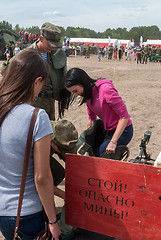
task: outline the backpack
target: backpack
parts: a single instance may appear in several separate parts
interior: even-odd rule
[[[76,145],[77,149],[77,153],[81,155],[92,156],[94,156],[94,152],[101,144],[104,140],[106,136],[107,132],[104,128],[104,125],[102,121],[103,120],[97,119],[92,126],[82,132],[79,137]],[[127,146],[117,146],[116,149],[115,153],[113,153],[107,154],[106,151],[103,152],[100,157],[103,158],[118,160],[127,161],[127,159],[129,156],[129,150]]]

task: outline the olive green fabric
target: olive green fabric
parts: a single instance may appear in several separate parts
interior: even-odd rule
[[[48,95],[52,95],[53,91],[52,85],[50,81],[50,80],[49,78],[43,87],[41,91],[41,93]],[[38,49],[37,44],[39,41],[40,40],[38,40],[34,42],[29,48],[31,48],[37,51],[37,53],[41,54],[40,53]],[[44,108],[42,107],[41,106],[41,105],[40,104],[39,108]],[[34,102],[32,105],[36,107],[38,107],[34,105]],[[45,107],[44,109],[46,110]]]
[[[54,184],[56,186],[60,184],[65,177],[65,170],[63,166],[52,156],[50,156],[50,166],[53,178]]]
[[[55,144],[56,144],[60,151],[60,153],[55,152],[52,148],[51,155],[54,153],[57,153],[59,157],[65,161],[65,153],[72,153],[76,154],[77,152],[76,145],[78,138],[78,133],[75,127],[70,121],[66,120],[60,120],[58,121],[51,121],[52,128],[54,133],[50,136]],[[63,205],[61,213],[60,218],[58,221],[58,223],[62,232],[61,236],[63,240],[64,239],[73,239],[70,237],[72,237],[74,233],[73,232],[76,228],[72,226],[65,223],[65,204]],[[54,180],[54,184],[58,183],[62,178],[64,173],[60,166],[57,164],[56,160],[51,157],[50,163],[51,165],[51,169],[53,176]]]
[[[55,109],[54,100],[59,100],[60,93],[61,91],[64,87],[64,77],[67,71],[67,64],[66,66],[67,61],[66,56],[63,50],[59,48],[54,49],[51,53],[48,53],[48,61],[50,69],[50,74],[49,79],[44,86],[41,91],[40,97],[35,101],[31,103],[32,105],[36,107],[45,109],[49,116],[50,120],[55,120]],[[37,44],[39,40],[35,42],[29,47],[34,49],[39,53],[38,49]]]
[[[58,121],[51,121],[51,124],[53,129],[53,133],[51,136],[51,137],[53,141],[57,146],[60,151],[60,153],[57,153],[61,159],[63,159],[65,162],[65,153],[71,153],[76,154],[77,152],[76,144],[78,139],[78,133],[75,127],[70,121],[66,120],[60,120]],[[54,154],[54,149],[53,152]]]
[[[64,87],[64,78],[67,72],[67,61],[66,56],[63,50],[61,49],[57,49],[55,50],[54,50],[50,53],[48,53],[48,60],[50,68],[50,79],[53,89],[54,99],[58,101],[60,100],[60,92]]]
[[[127,161],[127,157],[128,159],[130,152],[129,154],[129,150],[127,146],[117,146],[115,152],[116,153],[113,153],[107,154],[106,151],[102,153],[100,157],[103,158],[117,160],[123,161]]]
[[[72,236],[71,232],[72,233],[75,229],[76,231],[76,227],[69,225],[68,226],[65,222],[65,203],[64,206],[62,208],[60,219],[58,221],[59,226],[62,232],[62,234],[65,236],[61,239],[71,239],[73,238],[70,238],[70,234]],[[72,211],[72,208],[71,209]],[[69,238],[68,236],[69,235]]]
[[[56,26],[55,25],[48,22],[44,23],[41,27],[41,33],[47,40],[50,46],[54,48],[57,47],[61,47],[60,38],[61,40],[61,30]]]
[[[37,99],[36,100],[31,102],[31,105],[37,108],[41,108],[45,110],[48,115],[50,119],[51,120],[55,120],[55,102],[52,98],[52,95],[48,95],[48,99],[47,97],[43,97],[43,93],[41,97],[37,97]]]
[[[100,145],[108,135],[108,132],[104,129],[104,125],[102,121],[99,119],[97,119],[92,126],[82,132],[79,137],[76,145],[78,153],[81,155],[90,156],[94,156],[94,155],[93,151],[99,147]],[[106,151],[103,152],[100,157],[102,158],[119,160],[126,161],[129,155],[129,150],[127,146],[117,146],[116,149],[115,153],[107,154]]]
[[[67,72],[67,60],[66,56],[64,52],[61,48],[57,48],[55,49],[49,53],[48,54],[48,61],[50,69],[50,75],[49,80],[44,86],[42,90],[42,93],[48,94],[52,94],[53,99],[59,101],[60,93],[60,92],[64,87],[64,77]],[[29,47],[35,49],[39,53],[38,49],[37,44],[39,41],[39,40],[35,42]]]
[[[63,48],[55,48],[49,53],[48,54],[48,61],[50,69],[50,75],[49,79],[45,85],[44,86],[41,92],[48,95],[52,95],[52,98],[55,100],[59,101],[60,99],[60,93],[61,91],[64,87],[64,76],[66,75],[67,71],[67,59],[66,55],[62,49]],[[6,71],[8,66],[12,60],[13,59],[9,59],[8,61],[3,62],[1,69],[2,73]],[[37,48],[37,43],[40,41],[38,40],[32,44],[29,48],[33,48],[34,49],[39,53],[38,46]],[[40,108],[42,107],[40,106],[39,106]]]

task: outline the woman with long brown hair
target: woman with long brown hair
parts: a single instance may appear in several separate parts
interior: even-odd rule
[[[34,49],[26,49],[15,56],[7,70],[7,71],[0,84],[0,197],[0,229],[6,240],[13,239],[15,223],[17,214],[18,203],[25,151],[27,136],[31,118],[34,108],[30,103],[32,101],[37,97],[49,75],[49,70],[48,65]],[[54,195],[53,180],[50,168],[49,158],[50,154],[50,136],[53,131],[47,114],[43,109],[39,109],[33,133],[32,144],[32,149],[30,154],[29,163],[21,213],[19,232],[21,238],[27,240],[32,239],[44,228],[43,213],[42,208],[44,208],[49,220],[53,224],[49,224],[49,228],[55,240],[58,240],[61,232],[56,220],[56,216],[54,204]]]
[[[87,107],[88,119],[88,128],[93,125],[96,119],[98,118],[102,120],[104,126],[105,134],[104,139],[100,146],[93,150],[94,156],[99,157],[105,152],[108,154],[111,153],[115,153],[116,147],[119,146],[125,146],[131,141],[133,134],[133,127],[131,119],[125,104],[119,94],[117,90],[114,86],[112,81],[107,79],[100,78],[96,80],[91,78],[83,69],[77,68],[71,68],[67,73],[64,80],[64,87],[75,97],[71,97],[70,103],[78,96],[82,97],[81,104],[85,103]],[[61,109],[60,107],[60,112],[64,112]]]

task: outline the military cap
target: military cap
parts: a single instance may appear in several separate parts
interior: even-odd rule
[[[55,47],[59,47],[60,49],[61,45],[60,41],[61,37],[61,30],[56,26],[55,25],[48,22],[44,23],[41,27],[41,33],[47,40],[50,46],[54,48]]]
[[[60,151],[59,157],[65,161],[65,153],[71,153],[76,154],[77,152],[76,144],[78,140],[78,133],[75,127],[71,122],[67,120],[63,120],[53,121],[52,120],[50,121],[53,129],[53,133],[51,136],[52,139],[55,144],[56,144]]]

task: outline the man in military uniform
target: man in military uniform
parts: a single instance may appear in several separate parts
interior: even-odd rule
[[[108,50],[108,59],[112,60],[113,52],[113,47],[111,45]]]
[[[31,104],[36,107],[40,108],[45,109],[51,120],[55,120],[55,100],[59,101],[60,97],[60,93],[64,86],[63,79],[67,71],[67,62],[66,55],[62,49],[60,41],[61,36],[61,32],[59,28],[54,25],[50,23],[47,22],[42,25],[41,30],[41,34],[38,40],[33,43],[33,44],[29,47],[35,49],[44,59],[44,60],[48,62],[50,67],[50,76],[47,82],[44,86],[36,101],[32,102]],[[4,62],[1,71],[2,75],[5,71],[9,63]]]
[[[149,56],[149,50],[147,44],[144,49],[143,56],[143,65],[144,63],[147,64],[147,60]]]
[[[142,49],[141,51],[141,46],[139,45],[136,50],[137,52],[137,64],[140,62],[141,65],[141,53]]]
[[[77,151],[76,144],[78,140],[78,133],[75,127],[70,121],[66,120],[61,120],[57,121],[51,121],[51,124],[53,129],[53,133],[51,136],[51,152],[50,161],[51,171],[53,176],[54,184],[56,186],[62,181],[65,176],[65,171],[61,164],[54,158],[54,154],[58,155],[60,159],[62,159],[65,163],[65,153],[68,153],[77,154]],[[75,227],[66,224],[65,221],[65,203],[60,214],[60,220],[59,218],[58,223],[62,232],[61,237],[61,239],[68,240],[73,239]],[[57,187],[55,187],[55,196],[56,195],[63,199],[65,199],[65,192]]]
[[[156,46],[152,46],[151,53],[152,56],[156,56]]]
[[[85,48],[85,58],[90,58],[90,48],[89,43]]]
[[[55,105],[54,107],[55,100],[59,101],[60,97],[60,93],[64,86],[63,79],[67,71],[67,62],[66,55],[62,49],[62,47],[60,41],[61,36],[61,32],[59,28],[52,24],[47,22],[42,25],[41,30],[41,34],[38,41],[34,42],[29,48],[33,48],[39,52],[44,59],[45,60],[49,63],[50,69],[50,76],[48,81],[44,86],[36,101],[31,103],[33,106],[45,109],[49,116],[50,120],[55,120]]]
[[[159,45],[156,50],[156,54],[159,56],[161,56],[161,49]]]

